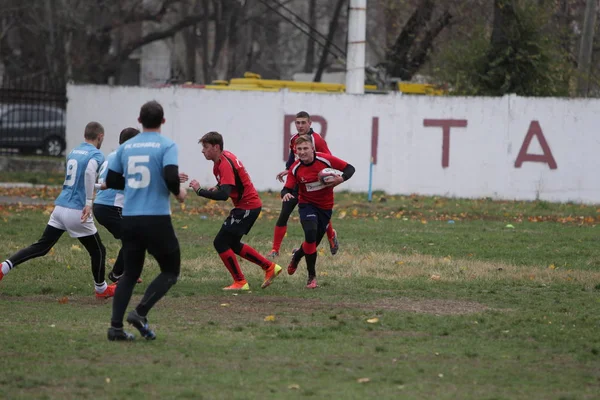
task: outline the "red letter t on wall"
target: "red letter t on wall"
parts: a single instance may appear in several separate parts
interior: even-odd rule
[[[442,127],[443,134],[442,153],[442,167],[446,169],[449,165],[449,158],[450,136],[450,129],[453,127],[463,127],[463,128],[467,126],[467,120],[441,119],[424,119],[422,124],[426,127]]]

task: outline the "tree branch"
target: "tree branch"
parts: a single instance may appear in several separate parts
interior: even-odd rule
[[[110,55],[105,59],[104,64],[106,67],[106,73],[108,77],[113,74],[121,63],[127,59],[132,52],[139,48],[152,42],[171,37],[176,33],[185,28],[203,21],[205,17],[204,14],[189,15],[170,27],[163,30],[152,32],[135,41],[131,42],[115,55]],[[208,17],[210,18],[214,18],[214,14]]]

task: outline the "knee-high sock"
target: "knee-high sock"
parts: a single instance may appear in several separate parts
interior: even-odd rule
[[[316,268],[317,252],[314,253],[305,255],[306,260],[308,275],[310,277],[316,277]]]
[[[271,267],[274,263],[268,260],[253,248],[247,244],[243,244],[239,253],[238,254],[245,259],[251,262],[260,266],[264,271]]]
[[[242,272],[238,262],[236,254],[230,249],[218,254],[226,267],[235,281],[241,281],[245,280],[245,276]]]
[[[278,252],[279,252],[281,245],[283,239],[286,233],[287,229],[287,225],[283,226],[275,226],[274,230],[274,234],[273,241],[272,249]]]
[[[307,265],[308,275],[311,276],[316,276],[316,263],[317,255],[316,246],[316,242],[310,242],[306,242],[306,241],[302,243],[302,250],[305,255]]]
[[[335,234],[332,225],[331,221],[327,226],[327,230],[326,231],[329,242],[332,243]]]

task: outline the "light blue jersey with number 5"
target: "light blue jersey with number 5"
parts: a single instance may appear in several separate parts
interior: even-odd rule
[[[125,179],[125,187],[124,191],[125,197],[122,214],[124,216],[157,215],[170,215],[170,194],[163,176],[163,168],[168,165],[178,165],[178,149],[176,143],[156,132],[142,132],[119,147],[116,156],[109,161],[108,168],[123,175]]]

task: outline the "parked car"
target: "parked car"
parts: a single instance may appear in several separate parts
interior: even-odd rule
[[[61,156],[66,147],[66,116],[65,111],[58,107],[30,104],[0,104],[0,148],[8,148],[17,149],[21,152],[32,153],[40,148],[45,155]]]

